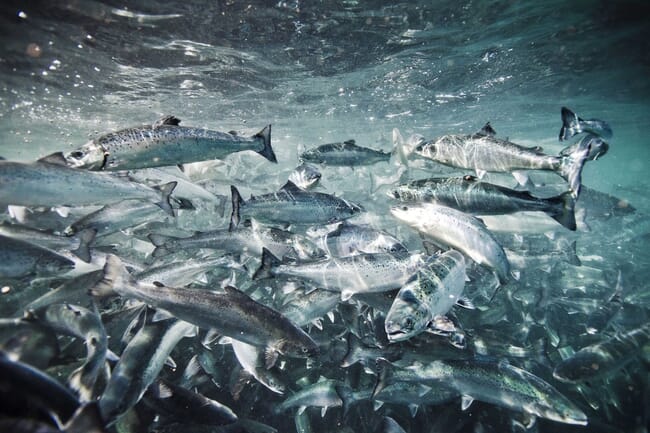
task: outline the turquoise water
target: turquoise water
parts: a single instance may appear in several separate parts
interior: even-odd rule
[[[499,136],[555,154],[566,145],[558,141],[561,106],[568,106],[582,117],[607,120],[614,132],[607,155],[586,164],[582,180],[588,191],[577,203],[582,216],[575,234],[536,221],[526,222],[515,233],[498,231],[499,240],[515,249],[530,242],[554,243],[559,237],[574,241],[583,267],[572,267],[555,258],[552,271],[524,268],[521,279],[502,289],[491,303],[480,277],[467,286],[481,312],[457,310],[458,318],[474,341],[486,340],[488,354],[501,357],[546,379],[589,416],[588,427],[566,426],[539,419],[530,431],[647,431],[648,367],[637,357],[623,370],[580,388],[555,381],[550,373],[566,347],[575,349],[648,322],[648,179],[650,112],[650,7],[644,1],[558,1],[431,2],[329,1],[322,2],[202,1],[168,2],[5,2],[0,9],[0,157],[27,162],[55,152],[72,150],[99,134],[154,121],[167,113],[181,118],[182,125],[252,134],[272,123],[272,142],[279,164],[272,165],[252,154],[226,157],[226,165],[195,177],[216,179],[215,192],[226,197],[226,215],[195,214],[171,224],[191,231],[228,226],[230,184],[236,184],[246,197],[278,190],[296,166],[300,152],[320,144],[355,139],[358,144],[390,152],[394,127],[406,137],[418,133],[425,137],[476,132],[489,120]],[[312,431],[376,431],[383,415],[394,416],[407,432],[508,431],[522,415],[478,401],[464,412],[457,401],[423,408],[412,418],[404,405],[385,405],[376,412],[368,401],[346,412],[332,407],[323,419],[315,408],[305,411]],[[322,190],[361,203],[368,211],[354,221],[390,231],[415,251],[422,248],[418,234],[390,217],[384,186],[377,189],[377,182],[395,175],[395,165],[383,163],[358,169],[322,167]],[[216,388],[203,383],[201,391],[229,405],[238,415],[266,423],[281,431],[295,430],[294,411],[275,416],[272,409],[284,399],[253,383],[247,387],[242,401],[234,401],[225,383]],[[319,369],[296,362],[294,374],[285,375],[293,392],[322,375],[366,387],[374,378],[357,366],[343,369],[330,359]],[[5,297],[4,317],[9,317],[44,290],[29,287]],[[622,301],[593,336],[585,330],[594,313],[609,308],[618,280]],[[507,350],[512,347],[529,347],[544,339],[546,364],[533,356],[517,357]],[[342,313],[336,309],[337,323],[312,331],[322,342],[343,334]],[[198,350],[196,342],[184,341],[175,354],[178,372],[164,370],[167,377],[176,378],[189,351]],[[410,179],[449,173],[448,169],[433,165],[420,169],[417,163],[405,176]],[[227,345],[218,366],[229,372],[237,363]],[[134,246],[131,232],[118,239],[118,253]],[[251,280],[241,274],[235,282],[248,290]],[[594,301],[589,309],[570,302],[575,299]],[[558,184],[559,178],[542,176],[535,181]],[[522,326],[531,328],[525,336],[515,334]],[[260,259],[256,256],[249,265],[252,273]],[[146,237],[134,244],[145,249]]]

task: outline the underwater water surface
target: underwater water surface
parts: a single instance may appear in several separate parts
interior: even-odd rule
[[[648,171],[650,158],[650,6],[643,1],[377,1],[96,1],[5,1],[0,8],[0,157],[26,164],[56,152],[70,152],[104,134],[140,125],[151,125],[167,114],[181,119],[180,125],[252,136],[272,124],[271,142],[278,164],[250,151],[230,154],[217,161],[160,172],[131,170],[129,181],[160,185],[179,178],[193,209],[177,209],[175,218],[160,212],[129,224],[130,214],[117,212],[111,221],[124,226],[91,242],[91,263],[75,261],[75,270],[47,276],[2,277],[1,318],[19,318],[33,301],[81,273],[102,271],[107,254],[116,254],[133,273],[181,264],[224,259],[223,249],[196,249],[168,245],[167,254],[156,256],[151,234],[186,238],[198,231],[229,229],[234,185],[245,200],[278,191],[301,161],[301,153],[323,144],[353,140],[361,146],[393,153],[396,129],[406,141],[452,134],[472,135],[489,122],[499,138],[555,155],[582,136],[559,142],[562,106],[584,118],[607,121],[613,132],[607,153],[584,164],[581,192],[575,206],[577,231],[568,230],[540,212],[482,218],[509,258],[513,277],[499,287],[490,269],[468,259],[464,294],[474,308],[453,307],[448,316],[464,334],[464,348],[455,347],[446,337],[427,333],[405,342],[390,342],[384,331],[384,319],[397,291],[327,301],[319,315],[300,326],[320,347],[319,355],[308,360],[281,355],[270,370],[285,387],[281,395],[253,378],[240,379],[240,364],[231,344],[205,329],[179,340],[158,377],[227,405],[243,421],[231,427],[193,421],[192,415],[161,412],[150,393],[109,427],[109,431],[393,432],[384,417],[391,417],[407,432],[647,432],[650,406],[648,343],[650,208]],[[447,399],[432,383],[420,381],[407,397],[372,398],[384,357],[397,368],[438,361],[451,363],[478,357],[494,366],[510,365],[544,380],[586,416],[588,424],[564,423],[536,414],[520,402],[487,401],[474,378],[467,385],[458,375],[439,381],[457,391]],[[316,191],[334,195],[364,208],[349,219],[352,224],[382,230],[400,240],[411,254],[432,255],[439,246],[391,214],[390,207],[401,204],[388,193],[399,184],[430,177],[478,175],[474,170],[446,166],[412,154],[403,162],[397,156],[369,165],[314,164],[322,175]],[[292,303],[306,314],[322,300],[299,304],[314,288],[302,279],[252,278],[262,264],[262,252],[243,249],[228,254],[229,261],[162,283],[214,290],[233,284],[260,303],[281,311]],[[55,331],[47,337],[54,353],[43,353],[20,339],[14,323],[3,324],[1,347],[68,386],[70,373],[86,360],[84,338]],[[91,309],[96,303],[116,364],[128,340],[125,329],[141,309],[119,297],[92,301],[81,282],[74,296],[56,301]],[[64,229],[102,205],[74,206],[74,200],[63,210],[51,205],[9,210],[3,201],[3,227],[27,226],[67,240]],[[617,358],[609,370],[589,380],[566,382],[553,377],[554,368],[581,348],[609,341],[604,350]],[[548,197],[566,191],[566,182],[554,173],[531,172],[528,187],[534,195]],[[275,226],[314,240],[329,223],[299,224],[298,217]],[[507,173],[487,173],[483,180],[516,189],[518,181]],[[99,399],[111,376],[101,373],[87,402]],[[305,403],[288,404],[302,392],[313,398]],[[70,250],[67,245],[34,242],[51,249]],[[501,371],[493,380],[502,384],[510,379]],[[352,351],[362,362],[349,362]],[[641,328],[641,336],[624,337]]]

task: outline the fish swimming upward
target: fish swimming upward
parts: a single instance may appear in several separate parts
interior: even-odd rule
[[[271,143],[271,125],[266,126],[262,131],[250,137],[243,137],[233,133],[227,133],[200,128],[179,126],[181,120],[173,116],[166,116],[151,125],[128,128],[103,135],[74,150],[64,153],[58,152],[43,158],[43,161],[63,164],[76,168],[83,168],[91,170],[125,170],[175,165],[222,158],[232,153],[249,150],[255,151],[271,162],[277,162]]]

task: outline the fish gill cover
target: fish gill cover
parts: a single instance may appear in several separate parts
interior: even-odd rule
[[[643,1],[514,2],[250,1],[189,2],[106,1],[4,2],[0,9],[0,195],[2,222],[0,226],[0,430],[127,431],[371,432],[640,431],[648,425],[648,197],[650,66],[649,6]],[[452,280],[437,270],[450,247],[465,257]],[[398,321],[385,322],[398,300],[409,305]]]

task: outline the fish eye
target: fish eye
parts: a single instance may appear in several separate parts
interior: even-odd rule
[[[404,324],[405,328],[412,329],[414,322],[412,318],[409,317],[405,319]]]
[[[72,158],[79,159],[83,157],[84,155],[85,154],[81,151],[73,151],[75,152],[71,152],[70,155]]]

